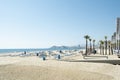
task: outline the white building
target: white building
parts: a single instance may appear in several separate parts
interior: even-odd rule
[[[113,45],[113,49],[120,50],[120,18],[117,18],[117,22],[115,23],[117,23],[116,28],[116,33],[115,31],[111,38],[111,41]]]
[[[117,23],[116,36],[116,49],[119,50],[120,50],[120,18],[117,18]]]

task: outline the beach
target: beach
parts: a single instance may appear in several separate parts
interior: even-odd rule
[[[109,63],[104,63],[106,62],[101,63],[97,62],[88,62],[84,59],[83,58],[82,54],[76,51],[71,51],[75,53],[74,54],[69,56],[65,56],[63,57],[59,60],[54,58],[50,56],[47,57],[45,61],[43,61],[43,59],[35,55],[29,56],[20,56],[16,54],[18,56],[11,56],[7,55],[7,56],[0,55],[0,80],[119,80],[120,78],[120,65],[116,64],[116,65]],[[109,58],[108,59],[104,58],[101,58],[87,59],[88,61],[91,60],[95,60],[93,61],[100,60],[119,60],[116,55],[111,55],[107,57]],[[59,54],[58,52],[54,51],[54,53]],[[99,56],[99,54],[95,54],[98,56]],[[82,62],[82,61],[86,61],[87,62]]]
[[[120,5],[120,0],[0,0],[0,39],[0,80],[120,80],[120,9],[119,11]]]

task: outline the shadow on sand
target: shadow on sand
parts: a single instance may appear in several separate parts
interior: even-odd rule
[[[94,56],[90,57],[92,56],[88,56],[83,58],[85,59],[83,60],[77,60],[73,59],[65,60],[62,61],[73,62],[85,62],[98,63],[104,63],[116,65],[120,65],[120,60],[119,59],[115,60],[110,60],[107,58],[105,57],[107,56]],[[100,59],[101,58],[103,59]]]

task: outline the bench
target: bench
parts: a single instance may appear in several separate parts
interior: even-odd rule
[[[84,59],[91,57],[89,58],[104,58],[108,59],[108,56],[92,56],[88,55],[90,56],[83,54],[82,55]]]

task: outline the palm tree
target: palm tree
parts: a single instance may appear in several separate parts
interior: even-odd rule
[[[86,40],[86,53],[84,54],[88,55],[87,54],[88,50],[87,52],[88,43],[88,39],[91,38],[87,35],[84,36],[84,37]]]
[[[108,43],[109,53],[110,56],[110,51],[111,47],[110,49],[111,45],[111,41],[109,39]]]
[[[92,47],[91,43],[92,39],[89,38],[90,44],[90,54],[92,51]]]
[[[105,55],[107,55],[107,36],[103,37],[105,38],[105,43],[104,41],[105,47]]]
[[[107,36],[105,36],[105,55],[107,55]]]
[[[115,45],[111,43],[111,53],[113,56],[113,45]]]
[[[93,50],[95,50],[95,40],[93,40]]]
[[[98,41],[100,42],[100,55],[102,52],[102,40]]]
[[[101,51],[103,54],[104,56],[104,41],[100,40],[101,47],[102,51]]]

